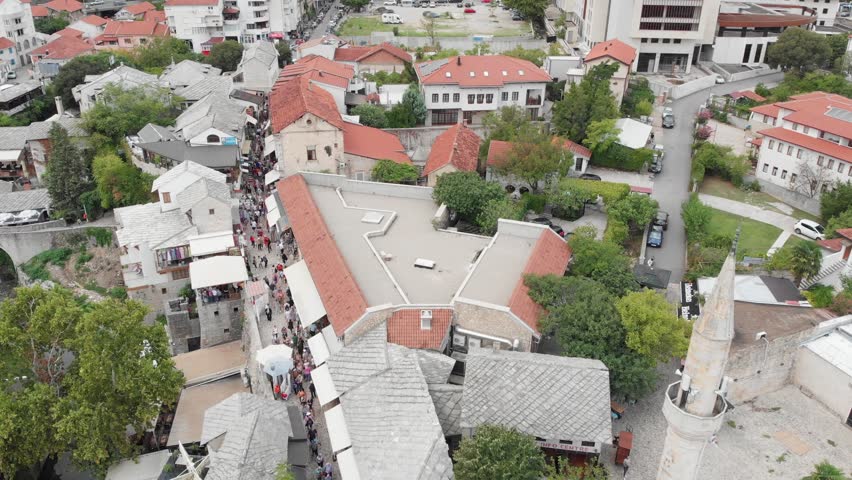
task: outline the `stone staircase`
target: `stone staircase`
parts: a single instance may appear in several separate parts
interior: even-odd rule
[[[830,264],[826,267],[822,268],[819,273],[815,276],[811,278],[803,280],[800,285],[800,288],[804,290],[817,283],[821,280],[834,273],[842,269],[845,265],[847,261],[840,259]]]

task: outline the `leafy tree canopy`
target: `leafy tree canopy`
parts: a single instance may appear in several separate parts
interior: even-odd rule
[[[512,201],[507,196],[497,199],[492,199],[487,202],[476,217],[476,222],[479,226],[482,234],[489,235],[493,235],[497,229],[499,219],[519,220],[523,219],[524,213],[520,205]]]
[[[417,85],[413,84],[408,87],[403,96],[401,103],[411,114],[414,118],[417,124],[422,124],[425,120],[427,113],[427,109],[421,93]]]
[[[713,215],[712,209],[702,203],[698,198],[697,194],[692,194],[688,200],[684,202],[681,213],[687,237],[690,241],[698,241],[706,234]]]
[[[832,49],[823,35],[797,27],[791,27],[782,32],[777,41],[768,48],[765,61],[773,68],[780,68],[785,71],[793,71],[801,74],[825,66],[831,62]]]
[[[619,112],[613,95],[610,89],[610,81],[618,67],[618,63],[601,63],[591,68],[580,83],[573,84],[563,99],[554,105],[553,126],[558,134],[563,135],[576,142],[581,143],[587,136],[586,129],[589,124],[602,120],[618,118]]]
[[[546,480],[610,480],[609,472],[605,466],[595,459],[591,459],[589,463],[581,466],[576,466],[572,465],[568,462],[562,462],[558,470],[552,465],[548,463],[548,470],[546,476]]]
[[[243,45],[237,41],[227,40],[220,43],[216,44],[211,48],[209,56],[205,57],[207,62],[217,68],[219,68],[224,72],[232,72],[236,70],[242,57]]]
[[[384,159],[378,161],[374,167],[371,176],[374,181],[389,183],[400,183],[413,184],[419,177],[419,171],[414,165],[397,163],[391,160]]]
[[[632,271],[630,259],[619,245],[582,236],[575,235],[570,241],[574,256],[571,267],[571,273],[576,276],[582,276],[600,282],[610,294],[620,297],[630,292],[638,290],[639,286]]]
[[[838,216],[850,208],[852,208],[852,183],[838,183],[835,188],[822,194],[820,199],[821,213],[822,218],[826,221],[830,221],[834,217]]]
[[[183,375],[173,366],[165,332],[160,325],[150,326],[143,324],[146,307],[134,301],[107,300],[82,306],[70,291],[60,288],[27,287],[17,289],[16,296],[0,303],[0,349],[4,357],[2,378],[19,378],[15,388],[0,389],[0,472],[9,479],[19,470],[41,461],[47,456],[70,451],[74,462],[103,475],[112,461],[132,455],[137,449],[127,434],[128,427],[143,433],[160,410],[160,404],[175,402],[184,382]]]
[[[462,217],[474,222],[483,207],[491,200],[498,200],[504,198],[505,194],[502,187],[494,182],[486,182],[475,172],[458,171],[444,174],[439,176],[433,192],[433,197],[438,204],[442,203]]]
[[[365,103],[352,108],[350,112],[353,115],[358,115],[361,124],[376,128],[386,128],[388,123],[386,112],[384,108],[378,105],[374,105]]]
[[[539,480],[545,472],[544,456],[532,437],[500,426],[484,425],[478,428],[475,436],[463,439],[454,457],[455,463],[454,470],[457,480],[493,480],[497,479],[528,480]]]
[[[134,166],[124,161],[116,155],[107,153],[96,156],[93,161],[92,167],[98,194],[101,200],[101,206],[105,209],[146,203],[151,201],[151,187],[154,177],[143,172]]]
[[[276,49],[278,53],[278,63],[280,68],[282,68],[286,65],[292,62],[292,52],[290,48],[289,43],[284,41],[280,41],[275,44]],[[357,0],[360,1],[365,1],[363,0]]]
[[[57,15],[52,15],[45,17],[34,19],[34,26],[36,31],[42,33],[50,35],[67,27],[70,23],[67,12],[62,12]]]
[[[84,128],[92,134],[99,134],[109,139],[114,145],[118,145],[126,135],[134,135],[148,123],[152,123],[163,126],[172,125],[179,112],[178,107],[180,98],[173,96],[167,88],[137,87],[127,90],[118,85],[108,84],[101,94],[100,100],[93,107],[83,114]]]
[[[159,73],[166,67],[173,63],[177,64],[183,60],[187,60],[203,61],[204,57],[194,52],[185,41],[175,37],[158,37],[143,46],[137,47],[134,51],[134,59],[137,67],[147,71],[153,71]]]
[[[835,216],[828,221],[826,227],[826,235],[830,238],[834,238],[838,236],[836,232],[839,229],[852,228],[852,205],[850,208],[840,214]]]
[[[616,126],[616,119],[605,119],[593,122],[588,125],[586,133],[586,137],[582,142],[595,154],[600,154],[609,150],[618,139],[621,130]]]
[[[645,227],[653,218],[659,207],[659,203],[648,195],[640,194],[631,194],[618,201],[608,207],[608,215],[628,225],[631,229],[635,231]]]
[[[351,8],[356,11],[360,11],[364,7],[370,3],[370,0],[342,0],[342,4],[346,6]]]
[[[637,117],[643,115],[651,115],[656,96],[649,86],[648,80],[644,77],[637,77],[630,78],[627,91],[622,101],[621,110],[624,115],[631,117]]]
[[[503,51],[502,55],[513,57],[529,61],[540,67],[542,66],[546,55],[545,51],[541,49],[526,49],[521,46],[518,46],[510,50]]]
[[[543,18],[545,10],[550,3],[546,0],[505,0],[504,4],[510,7],[511,9],[516,10],[527,19],[536,20]]]
[[[511,147],[496,169],[500,174],[512,176],[527,183],[534,192],[538,191],[541,183],[552,178],[560,169],[566,156],[562,147],[553,141],[553,137],[547,132],[538,127],[528,124],[515,138]],[[573,162],[573,156],[568,156]]]
[[[66,130],[58,123],[54,123],[49,132],[49,136],[51,143],[51,156],[46,168],[45,183],[52,200],[53,209],[69,218],[80,218],[82,207],[80,196],[90,189],[91,181],[91,173],[86,160],[77,147],[71,140]]]
[[[636,292],[632,292],[617,301],[616,306],[620,314],[622,323],[626,331],[626,345],[635,352],[655,361],[664,363],[674,357],[684,357],[687,351],[691,329],[691,324],[687,321],[678,317],[675,312],[673,306],[668,303],[664,296],[652,290],[646,289]]]

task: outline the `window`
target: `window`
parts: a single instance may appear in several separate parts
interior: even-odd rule
[[[674,38],[673,43],[678,44],[680,44],[682,40],[680,39],[675,39]]]
[[[774,142],[775,144],[774,140],[769,140],[768,148],[771,149],[774,147]]]
[[[307,160],[310,161],[316,161],[317,159],[316,148],[315,144],[314,146],[308,146],[306,147],[307,153]]]
[[[778,167],[773,167],[772,170],[772,176],[777,176]]]
[[[486,94],[486,103],[490,104],[493,103],[493,94]]]
[[[828,14],[828,8],[824,8],[822,11],[823,14]]]
[[[824,162],[824,158],[821,154],[819,157],[818,155],[817,164],[818,166],[822,166]]]
[[[518,101],[519,97],[519,92],[512,92],[512,101]]]
[[[453,102],[459,102],[460,100],[460,94],[458,93],[454,93],[453,96]]]
[[[438,103],[439,101],[439,94],[435,93],[433,94],[432,95],[432,103]]]
[[[790,183],[793,184],[795,183],[797,178],[797,174],[793,173],[792,175],[791,173]]]
[[[208,214],[211,215],[215,215],[215,209],[209,209]]]
[[[657,38],[652,38],[651,41],[651,43],[659,43],[659,39]]]
[[[665,39],[662,39],[662,43],[666,44],[671,43],[671,39],[667,38],[663,38]]]
[[[845,164],[843,163],[838,163],[838,173],[840,173],[842,174],[845,168]]]
[[[165,295],[166,293],[167,295],[167,289],[165,288],[161,288],[161,293]]]
[[[509,93],[507,92],[502,92],[501,95],[501,101],[505,102],[508,101],[509,97]]]
[[[170,203],[171,201],[169,192],[162,192],[162,199],[163,203]]]
[[[209,143],[220,143],[220,138],[218,135],[212,134],[210,135],[208,135],[206,140],[208,144]]]
[[[783,170],[781,174],[781,179],[785,179],[787,175],[787,170]]]
[[[827,166],[829,169],[833,168],[834,162],[835,162],[834,159],[829,159]]]
[[[224,330],[224,334],[228,334],[230,330],[228,329],[230,328],[225,328]]]
[[[589,447],[593,447],[595,446],[595,442],[587,441],[582,441],[581,444],[583,446]]]
[[[779,142],[777,148],[777,152],[782,152],[783,148],[783,143]]]
[[[808,134],[810,129],[808,126],[804,126],[803,131],[804,134]]]
[[[792,156],[793,148],[792,146],[788,145],[787,150],[787,154],[788,156]]]
[[[767,173],[769,167],[768,163],[764,163],[763,166],[762,171],[763,173]]]
[[[437,109],[432,111],[432,125],[452,125],[458,123],[458,110],[454,109]]]
[[[797,153],[796,155],[797,159],[801,159],[803,154],[803,150],[801,149],[797,149]]]
[[[446,93],[442,95],[442,102],[447,103],[450,101],[450,94],[448,93]]]
[[[648,41],[648,39],[646,38],[642,38],[641,41],[641,43],[647,43]]]
[[[795,123],[793,125],[793,131],[798,131],[798,128],[799,124]]]
[[[758,44],[755,51],[754,62],[756,63],[761,61],[761,56],[764,45],[762,44]]]
[[[477,104],[481,104],[484,103],[484,99],[485,95],[483,94],[476,94],[476,102]]]
[[[475,95],[473,94],[469,94],[467,103],[469,104],[473,104],[474,103]]]

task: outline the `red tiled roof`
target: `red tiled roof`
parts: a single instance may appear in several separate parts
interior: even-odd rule
[[[835,230],[836,233],[842,237],[843,237],[849,240],[852,240],[852,228],[845,228],[843,229],[839,229]]]
[[[422,84],[427,85],[450,84],[458,85],[462,87],[501,86],[507,83],[524,83],[551,82],[551,77],[547,72],[528,61],[502,55],[486,55],[484,56],[458,56],[445,59],[424,62],[415,65],[415,69]]]
[[[156,10],[156,7],[152,4],[146,1],[136,4],[127,6],[122,9],[133,15],[136,15],[144,13],[148,11]]]
[[[617,39],[612,39],[596,44],[585,57],[586,62],[601,58],[608,57],[627,65],[631,65],[636,57],[636,49],[625,43]]]
[[[387,341],[392,343],[410,348],[440,350],[448,336],[453,316],[453,310],[449,308],[431,309],[432,315],[430,329],[421,329],[421,308],[410,308],[395,311],[387,321]]]
[[[370,46],[336,48],[334,55],[334,60],[338,61],[359,62],[381,51],[386,52],[398,58],[404,62],[410,63],[414,60],[409,53],[394,45],[387,42],[378,45]]]
[[[218,0],[166,0],[165,6],[206,6],[211,5],[215,6],[218,5]]]
[[[588,148],[580,144],[578,144],[568,139],[562,138],[562,144],[563,148],[567,149],[573,153],[580,156],[587,158],[587,159],[591,157],[592,153]],[[554,138],[554,143],[559,141],[557,138]]]
[[[411,164],[411,161],[399,139],[396,135],[379,129],[352,123],[344,122],[344,149],[345,153],[378,160],[386,159],[403,164]]]
[[[273,133],[277,133],[308,113],[315,115],[340,129],[344,129],[344,123],[338,111],[333,96],[318,86],[312,85],[309,78],[299,78],[289,81],[276,83],[270,95],[270,114]]]
[[[42,5],[47,8],[54,11],[63,11],[71,13],[82,10],[83,4],[75,0],[53,0],[49,2]]]
[[[755,138],[751,140],[751,144],[754,146],[759,147],[762,145],[763,141],[762,137],[760,138]]]
[[[94,52],[93,46],[89,43],[77,37],[69,36],[65,36],[57,39],[30,52],[29,55],[34,56],[40,56],[44,59],[50,59],[61,60],[73,58],[84,53]]]
[[[312,196],[302,175],[294,175],[278,182],[277,191],[291,225],[295,237],[327,313],[328,318],[337,336],[343,336],[347,329],[365,313],[367,303],[334,240]]]
[[[66,27],[61,30],[55,32],[53,35],[61,37],[73,37],[82,38],[84,32],[70,27]]]
[[[424,169],[421,175],[425,176],[446,165],[451,164],[461,171],[476,171],[478,166],[479,145],[481,140],[472,130],[461,124],[456,124],[438,136],[434,141]]]
[[[843,243],[843,239],[839,238],[833,238],[835,239],[817,240],[816,243],[826,249],[833,251],[838,252],[842,249]]]
[[[153,21],[158,23],[162,23],[166,22],[166,15],[164,11],[151,10],[146,12],[143,17],[143,20],[148,21]]]
[[[31,10],[32,16],[35,18],[46,17],[50,15],[49,10],[45,6],[41,5],[32,5]]]
[[[101,26],[108,23],[108,20],[96,15],[87,15],[79,20],[83,22],[92,25],[97,26]]]
[[[0,49],[12,48],[16,44],[9,39],[4,37],[0,37]]]
[[[504,159],[509,152],[512,146],[511,142],[492,140],[489,145],[489,149],[486,163],[489,165],[497,165]],[[553,137],[553,143],[557,145],[562,141],[562,147],[577,155],[587,158],[591,158],[591,150],[570,140],[559,137]]]
[[[844,137],[850,138],[849,126],[850,122],[829,116],[827,112],[831,109],[852,110],[852,99],[837,95],[818,91],[793,96],[787,101],[756,107],[750,111],[769,115],[777,118],[782,110],[789,111],[784,116],[784,120],[799,124]]]
[[[760,114],[775,118],[777,118],[779,114],[780,108],[773,104],[769,104],[767,105],[762,105],[754,107],[750,109],[751,112]]]
[[[348,83],[355,75],[354,69],[352,66],[339,63],[320,56],[311,54],[300,59],[293,64],[286,66],[279,75],[279,79],[288,79],[312,71],[316,71],[346,79]]]
[[[766,137],[769,137],[836,158],[848,162],[852,162],[852,148],[842,146],[836,143],[807,135],[780,127],[769,128],[758,132]]]
[[[802,26],[817,22],[816,16],[812,16],[789,14],[781,15],[763,14],[718,13],[718,25],[721,27],[752,27],[756,28],[779,27]]]
[[[143,20],[141,21],[112,21],[108,23],[104,31],[104,35],[110,37],[135,36],[166,36],[168,31],[166,26],[150,20]]]
[[[543,229],[528,259],[522,274],[509,300],[509,309],[535,331],[538,332],[538,322],[542,307],[532,300],[528,294],[529,289],[524,283],[524,276],[529,275],[546,275],[551,274],[561,276],[565,271],[571,256],[571,247],[555,233],[548,229]]]
[[[225,41],[225,37],[212,37],[201,44],[203,45],[213,45],[217,44],[222,43]]]
[[[737,100],[740,98],[747,98],[752,100],[756,102],[762,102],[766,100],[766,98],[759,95],[752,91],[748,90],[742,90],[744,91],[739,91],[728,94],[732,99]]]
[[[334,61],[342,61],[355,62],[367,52],[371,51],[372,47],[368,46],[348,46],[350,47],[337,48],[334,53]]]

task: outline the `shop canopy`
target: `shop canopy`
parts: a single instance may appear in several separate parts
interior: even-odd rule
[[[235,247],[234,234],[230,231],[222,231],[189,237],[190,254],[195,257],[227,252],[231,248]]]
[[[328,364],[324,364],[311,371],[311,380],[315,387],[320,405],[324,406],[339,397],[339,395],[334,384],[328,368]]]
[[[337,458],[338,468],[341,474],[342,480],[361,480],[354,454],[354,450],[351,448],[337,454]]]
[[[265,174],[264,181],[265,185],[268,185],[280,179],[281,175],[280,171],[276,170],[271,170]]]
[[[319,293],[309,271],[305,261],[302,260],[284,269],[284,273],[303,328],[308,328],[312,324],[327,315]]]
[[[316,365],[323,365],[329,356],[329,350],[324,337],[322,334],[317,334],[308,339],[308,346],[313,357],[313,359]]]
[[[333,452],[337,452],[352,446],[351,441],[344,416],[342,405],[338,405],[325,412],[325,418],[331,445]]]
[[[330,355],[334,355],[341,350],[342,346],[334,330],[332,325],[329,325],[321,330],[326,343],[326,345]]]
[[[193,289],[197,289],[215,286],[244,282],[248,279],[248,275],[243,258],[240,256],[215,256],[190,263],[189,271],[190,275],[190,282]]]

